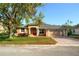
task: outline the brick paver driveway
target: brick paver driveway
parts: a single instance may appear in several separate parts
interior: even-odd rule
[[[66,37],[62,38],[54,38],[58,43],[55,45],[64,46],[79,46],[79,39],[70,38]]]

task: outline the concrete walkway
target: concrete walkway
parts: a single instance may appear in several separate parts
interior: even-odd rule
[[[54,38],[57,42],[57,44],[55,45],[62,46],[79,46],[79,39],[69,38]]]

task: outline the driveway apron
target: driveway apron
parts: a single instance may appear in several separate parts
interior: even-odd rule
[[[67,38],[63,37],[65,38],[54,38],[57,42],[57,44],[55,45],[62,46],[79,46],[79,39],[70,38],[66,37]],[[52,39],[53,39],[53,38],[52,37]]]

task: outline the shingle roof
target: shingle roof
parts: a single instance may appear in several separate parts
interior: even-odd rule
[[[40,28],[51,29],[60,29],[61,26],[59,25],[55,25],[45,24],[45,23],[41,25]]]
[[[75,25],[73,27],[74,29],[77,28],[75,29],[79,28],[79,24]]]
[[[42,29],[64,29],[60,27],[62,26],[58,25],[52,25],[44,23],[38,27]],[[38,25],[31,23],[33,24],[28,24],[27,26],[23,27],[18,27],[21,28],[26,28],[28,26],[38,26]]]
[[[24,26],[18,26],[17,29],[23,28],[27,28]]]

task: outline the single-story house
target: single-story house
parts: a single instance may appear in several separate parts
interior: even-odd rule
[[[73,33],[71,34],[75,34],[79,35],[79,26],[75,25],[74,27],[73,25],[73,32],[72,30]]]
[[[0,21],[0,33],[6,32],[4,28],[2,23]]]
[[[63,27],[62,29],[61,26],[57,25],[56,25],[42,24],[43,25],[39,26],[35,24],[30,24],[24,27],[18,27],[16,31],[16,36],[18,36],[20,34],[25,34],[32,37],[43,36],[51,37],[52,36],[56,37],[59,36],[67,36],[66,31]]]

